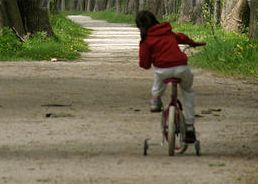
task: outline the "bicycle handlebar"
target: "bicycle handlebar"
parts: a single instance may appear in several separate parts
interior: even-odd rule
[[[181,50],[184,52],[189,49],[192,48],[194,48],[204,46],[206,45],[206,42],[196,42],[198,43],[194,46],[188,45],[184,45],[185,47]]]

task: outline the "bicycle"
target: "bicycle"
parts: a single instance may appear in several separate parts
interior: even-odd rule
[[[174,156],[176,152],[177,153],[182,154],[187,150],[189,144],[194,144],[197,156],[200,156],[200,141],[196,139],[194,142],[186,142],[186,127],[185,118],[184,118],[182,105],[179,99],[178,98],[178,84],[182,81],[178,78],[169,78],[162,81],[167,84],[171,83],[172,89],[171,99],[167,107],[162,109],[161,131],[162,129],[162,143],[160,144],[164,145],[164,143],[168,143],[168,152],[169,156]],[[144,144],[144,154],[146,157],[147,153],[148,148],[149,150],[149,145],[148,143],[149,139],[145,139]],[[185,47],[184,51],[189,48],[191,47]]]

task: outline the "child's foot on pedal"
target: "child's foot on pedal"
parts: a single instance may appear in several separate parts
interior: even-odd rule
[[[186,124],[186,130],[185,143],[194,143],[196,141],[196,137],[194,125],[192,124]]]
[[[160,97],[153,97],[150,101],[150,111],[153,112],[161,112],[163,107],[163,105]]]

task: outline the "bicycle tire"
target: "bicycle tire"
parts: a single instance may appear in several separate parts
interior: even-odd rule
[[[188,145],[184,143],[185,131],[185,119],[183,114],[181,110],[178,111],[180,111],[179,114],[179,120],[178,120],[180,124],[180,132],[176,135],[175,140],[176,143],[174,144],[176,144],[175,153],[183,154],[187,149],[188,147]],[[179,142],[179,147],[177,147],[177,139]]]
[[[169,156],[174,156],[175,152],[175,121],[176,113],[175,108],[174,106],[170,106],[169,108],[168,121],[168,152]]]

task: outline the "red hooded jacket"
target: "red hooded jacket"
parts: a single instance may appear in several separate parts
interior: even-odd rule
[[[140,43],[139,56],[139,64],[141,68],[147,69],[151,68],[152,63],[155,67],[162,68],[166,68],[178,66],[183,65],[187,65],[187,58],[186,54],[181,51],[178,44],[187,44],[191,46],[195,46],[195,42],[183,33],[176,33],[172,32],[172,28],[170,24],[165,22],[166,23],[161,23],[153,26],[148,30],[146,39]]]

